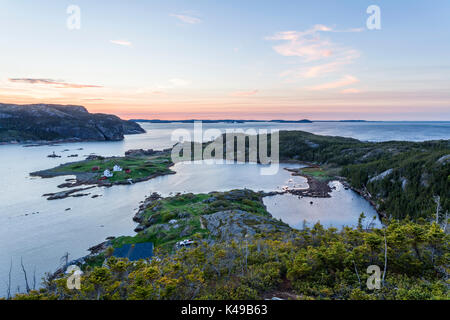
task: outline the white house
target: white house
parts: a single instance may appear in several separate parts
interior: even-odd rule
[[[113,177],[113,173],[107,169],[104,171],[104,177],[108,178]]]
[[[119,165],[115,165],[113,168],[113,171],[116,172],[121,172],[123,170]]]

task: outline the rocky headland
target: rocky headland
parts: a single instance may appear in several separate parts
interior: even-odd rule
[[[123,120],[114,115],[89,113],[85,107],[73,105],[56,105],[42,104],[26,105],[0,104],[0,143],[51,142],[101,141],[119,141],[124,139],[124,135],[145,133],[145,131],[137,122]]]

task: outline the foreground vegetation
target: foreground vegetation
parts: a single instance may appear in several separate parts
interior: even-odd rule
[[[449,299],[448,264],[449,254],[448,237],[437,224],[392,221],[385,230],[364,230],[361,223],[357,229],[345,228],[339,231],[333,228],[325,229],[319,224],[303,230],[255,236],[251,240],[209,243],[203,240],[196,248],[182,249],[173,254],[157,252],[159,258],[149,262],[141,261],[133,263],[123,259],[109,258],[105,265],[88,269],[81,279],[81,290],[68,290],[66,284],[67,276],[55,281],[47,282],[43,289],[14,297],[18,299],[193,299],[258,299],[276,297],[290,299]],[[369,290],[366,284],[369,275],[366,271],[369,265],[377,265],[386,271],[379,290]],[[385,257],[385,243],[387,248]]]

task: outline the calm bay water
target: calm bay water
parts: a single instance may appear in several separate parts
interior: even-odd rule
[[[353,227],[357,225],[359,214],[363,213],[366,217],[364,220],[364,227],[371,223],[373,227],[381,227],[381,223],[378,218],[376,212],[373,208],[367,201],[352,190],[346,190],[340,182],[335,181],[330,183],[333,188],[330,198],[321,199],[303,198],[290,194],[286,194],[269,197],[264,198],[264,203],[273,216],[282,220],[293,228],[302,229],[305,221],[308,227],[312,227],[314,223],[319,222],[326,227],[337,227],[338,229],[345,225]]]
[[[56,186],[69,177],[49,179],[31,178],[29,172],[50,168],[63,163],[79,160],[92,153],[107,156],[122,155],[126,150],[140,148],[164,149],[172,146],[171,136],[172,130],[181,128],[192,130],[193,124],[143,124],[147,134],[126,137],[125,141],[63,144],[55,146],[25,147],[18,145],[0,145],[0,297],[6,293],[6,283],[12,260],[12,291],[16,292],[17,286],[24,288],[23,276],[20,270],[21,257],[30,277],[35,269],[38,283],[43,273],[56,270],[64,253],[69,252],[72,259],[88,254],[87,248],[99,243],[109,236],[132,235],[135,224],[132,219],[140,201],[154,191],[166,196],[178,192],[198,192],[224,191],[239,188],[268,191],[278,190],[285,186],[303,188],[307,186],[305,178],[290,176],[289,172],[280,169],[276,176],[260,176],[258,164],[219,165],[179,164],[173,168],[178,174],[159,178],[134,185],[92,189],[89,197],[47,201],[41,194],[58,191]],[[419,141],[450,138],[450,122],[421,123],[327,123],[300,124],[251,123],[247,124],[205,124],[203,129],[214,128],[222,129],[231,128],[261,128],[287,130],[303,130],[318,134],[347,136],[370,141],[401,140]],[[295,227],[300,227],[304,219],[312,223],[319,220],[326,225],[338,226],[355,224],[359,215],[363,211],[368,215],[374,215],[374,210],[365,201],[351,191],[337,187],[331,199],[314,199],[312,206],[309,199],[289,196],[266,197],[265,202],[272,214]],[[56,159],[46,158],[53,151],[64,157]],[[66,158],[71,154],[79,154],[79,158]],[[294,165],[281,165],[282,169]],[[92,195],[102,195],[93,200]]]

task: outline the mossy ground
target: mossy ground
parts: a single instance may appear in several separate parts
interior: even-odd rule
[[[268,216],[269,214],[262,202],[262,198],[260,194],[249,190],[235,190],[228,192],[215,192],[208,194],[182,194],[157,200],[144,210],[143,219],[143,224],[147,223],[151,220],[151,224],[143,231],[132,237],[122,237],[116,238],[113,242],[113,247],[120,247],[126,244],[130,244],[146,242],[153,242],[155,247],[159,247],[164,250],[171,250],[178,241],[189,238],[195,238],[204,239],[210,237],[209,231],[202,227],[201,216],[210,214],[221,211],[232,210],[239,210],[246,211],[253,214]],[[178,220],[172,225],[167,223],[172,220]]]
[[[235,190],[228,192],[215,192],[207,194],[183,194],[158,200],[145,210],[144,218],[158,217],[158,222],[166,222],[174,219],[181,214],[186,213],[196,216],[227,210],[241,210],[260,215],[268,215],[265,207],[261,201],[261,195],[249,190]]]

